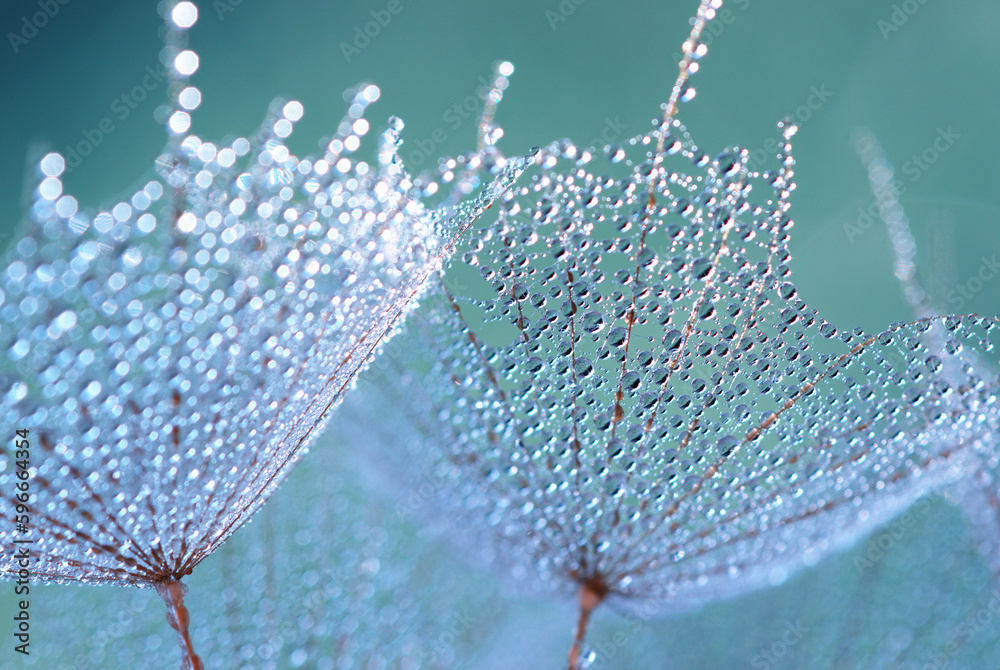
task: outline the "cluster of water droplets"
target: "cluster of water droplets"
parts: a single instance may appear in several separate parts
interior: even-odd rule
[[[997,335],[996,318],[929,317],[875,334],[839,329],[808,308],[789,279],[789,195],[794,188],[790,123],[778,124],[783,137],[776,170],[753,171],[746,151],[734,147],[713,157],[697,147],[678,121],[670,119],[650,133],[599,153],[563,140],[541,150],[530,181],[502,199],[498,223],[475,234],[462,260],[478,269],[485,284],[464,294],[443,288],[419,345],[435,363],[426,381],[437,421],[416,420],[403,443],[419,444],[442,488],[457,504],[447,509],[465,521],[477,544],[489,539],[495,556],[541,587],[580,585],[625,601],[654,600],[671,609],[775,582],[884,523],[931,489],[959,480],[990,446],[996,418],[996,375],[983,367],[976,351],[990,350]]]
[[[460,234],[510,185],[524,166],[491,150],[462,161],[456,198],[432,208],[422,202],[446,179],[410,179],[396,153],[402,124],[395,118],[379,139],[378,160],[372,164],[355,156],[370,128],[364,110],[380,96],[377,86],[363,85],[347,92],[348,111],[321,155],[300,159],[284,143],[304,111],[300,102],[276,102],[258,133],[218,146],[190,133],[191,115],[202,96],[187,80],[198,68],[198,55],[185,48],[185,32],[197,21],[197,8],[188,1],[164,6],[169,29],[163,58],[170,71],[171,108],[165,116],[169,142],[150,182],[105,211],[90,217],[62,187],[63,157],[51,152],[41,160],[26,232],[8,253],[0,282],[1,422],[31,430],[31,524],[33,580],[144,583],[186,575],[259,507],[317,435],[357,375],[411,307]],[[13,519],[14,469],[12,452],[3,454],[0,511]],[[13,527],[0,528],[0,571],[16,574]],[[479,180],[475,175],[491,172],[497,177],[478,197],[456,204]]]

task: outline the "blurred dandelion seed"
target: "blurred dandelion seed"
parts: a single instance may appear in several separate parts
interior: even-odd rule
[[[352,156],[370,127],[363,113],[381,94],[373,84],[347,91],[348,112],[320,156],[299,159],[284,144],[304,110],[298,101],[276,102],[258,134],[220,147],[191,134],[191,115],[202,96],[186,82],[199,66],[197,54],[186,48],[186,31],[198,21],[197,6],[185,0],[160,6],[168,27],[162,58],[169,74],[168,146],[156,163],[156,176],[130,197],[91,218],[62,190],[63,156],[53,153],[42,158],[25,236],[11,249],[0,284],[0,346],[7,360],[0,377],[2,423],[29,429],[36,438],[31,467],[31,581],[154,586],[167,604],[169,624],[177,630],[186,668],[203,667],[192,646],[182,580],[260,507],[316,437],[359,373],[393,332],[463,233],[517,178],[527,162],[505,159],[490,142],[480,140],[480,150],[451,163],[458,178],[440,206],[427,207],[422,200],[449,180],[408,176],[397,154],[402,123],[395,117],[379,140],[378,162],[374,166]],[[17,575],[14,528],[0,528],[0,571],[9,579]],[[12,453],[3,453],[0,506],[6,518],[14,518]],[[491,115],[507,81],[498,73],[480,132],[499,137]],[[480,195],[460,204],[484,173],[495,175]]]
[[[994,341],[982,337],[977,343],[979,351],[959,348],[954,339],[948,337],[948,330],[954,329],[955,316],[943,321],[938,320],[921,336],[928,349],[935,352],[935,365],[952,386],[962,388],[965,383],[978,383],[983,401],[976,412],[964,416],[961,402],[955,402],[952,413],[956,422],[963,421],[976,436],[967,472],[950,490],[951,496],[962,510],[976,539],[977,544],[994,577],[1000,577],[1000,498],[997,494],[995,467],[1000,429],[1000,405],[997,401],[1000,375],[983,354],[994,349]],[[868,173],[870,186],[889,236],[895,261],[894,268],[905,299],[916,317],[925,319],[939,312],[917,277],[916,245],[894,181],[894,170],[873,133],[866,129],[858,129],[853,136],[855,149]],[[973,371],[973,377],[966,382],[967,370]]]

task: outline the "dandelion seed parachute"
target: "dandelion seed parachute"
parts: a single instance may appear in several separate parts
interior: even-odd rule
[[[462,259],[485,280],[480,294],[442,287],[414,328],[411,386],[395,394],[398,404],[386,441],[410,452],[412,464],[424,461],[455,537],[474,553],[484,554],[520,587],[580,592],[581,618],[569,657],[569,668],[577,667],[589,612],[601,602],[671,612],[774,583],[859,539],[930,491],[962,480],[990,430],[996,388],[971,352],[998,334],[996,319],[927,317],[874,334],[837,329],[805,304],[790,281],[790,196],[794,188],[793,123],[783,121],[776,169],[754,170],[744,149],[733,147],[712,155],[698,147],[674,114],[694,57],[703,53],[697,35],[718,4],[703,1],[663,118],[651,132],[600,151],[561,140],[542,149],[528,181],[501,199],[497,224],[474,234]]]
[[[452,251],[456,238],[512,184],[526,165],[488,148],[492,180],[479,195],[458,203],[479,181],[469,175],[487,165],[485,148],[467,159],[458,195],[437,207],[424,205],[428,182],[410,178],[397,153],[402,122],[395,118],[379,139],[378,162],[371,164],[354,156],[370,126],[363,114],[380,92],[369,83],[347,92],[348,111],[319,156],[298,158],[284,144],[304,110],[298,101],[276,102],[258,134],[219,147],[191,133],[191,115],[202,96],[188,81],[200,64],[196,54],[185,47],[186,33],[197,21],[197,8],[189,1],[162,6],[168,29],[162,57],[169,72],[168,144],[147,184],[106,211],[89,217],[61,187],[65,158],[52,152],[41,160],[25,235],[10,249],[0,281],[1,423],[31,430],[34,445],[30,466],[30,546],[33,582],[74,582],[156,587],[168,604],[170,624],[178,630],[187,667],[201,667],[190,642],[181,581],[260,507],[319,434],[331,412],[418,299],[428,279]],[[15,515],[13,453],[2,453],[0,509],[7,519]],[[13,550],[19,532],[5,525],[0,531],[0,574],[13,579],[19,571]]]

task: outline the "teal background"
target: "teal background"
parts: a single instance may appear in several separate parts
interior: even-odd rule
[[[711,46],[693,82],[699,93],[678,115],[709,154],[735,143],[756,150],[775,134],[775,121],[806,103],[813,85],[833,92],[794,137],[798,181],[793,200],[793,278],[805,300],[839,326],[875,330],[909,316],[893,277],[887,236],[878,224],[851,241],[843,228],[872,202],[865,173],[850,147],[849,134],[860,125],[872,128],[909,188],[901,201],[912,219],[924,279],[949,311],[948,297],[1000,249],[1000,198],[996,187],[1000,104],[1000,4],[986,0],[908,1],[734,0],[723,5],[732,21],[716,23]],[[453,130],[445,112],[474,93],[496,59],[510,60],[517,67],[496,118],[506,132],[499,146],[510,156],[564,136],[586,144],[612,122],[626,125],[629,136],[647,131],[677,73],[672,57],[687,33],[696,2],[519,0],[500,2],[402,0],[402,10],[348,63],[341,48],[389,2],[243,1],[238,5],[198,2],[202,14],[190,37],[202,65],[191,81],[203,91],[203,105],[194,112],[194,132],[210,142],[253,132],[274,97],[299,99],[306,111],[289,143],[298,153],[312,153],[343,114],[342,90],[362,80],[379,84],[383,96],[367,115],[377,130],[390,114],[405,119],[403,158],[439,129],[448,136],[434,151],[449,155],[475,147],[475,124],[469,120]],[[113,112],[112,102],[142,81],[146,67],[158,65],[160,19],[152,2],[69,0],[15,55],[7,36],[39,9],[38,2],[7,2],[0,9],[0,92],[0,138],[0,245],[6,248],[24,215],[26,162],[47,145],[61,151],[109,117],[116,127],[65,181],[66,189],[90,209],[115,202],[149,171],[165,140],[152,114],[166,93],[162,85],[123,120]],[[836,629],[828,609],[848,591],[861,589],[848,616],[838,613],[848,636],[871,636],[873,649],[894,630],[885,615],[922,583],[961,574],[974,586],[956,592],[946,611],[957,620],[989,599],[984,566],[972,549],[960,517],[943,504],[922,520],[926,532],[895,544],[877,577],[893,587],[860,586],[849,554],[825,562],[779,588],[643,628],[635,647],[650,649],[652,668],[670,658],[680,667],[751,667],[754,650],[781,637],[786,620],[812,616],[813,629]],[[512,659],[537,659],[529,667],[559,667],[573,617],[571,604],[514,599],[509,619],[499,623],[492,654]],[[908,160],[929,148],[940,130],[950,128],[960,137],[913,183],[901,171]],[[961,306],[962,312],[1000,313],[999,276]],[[621,621],[607,612],[596,620],[595,639],[610,635]],[[896,31],[879,30],[903,5],[914,10]],[[10,658],[6,623],[0,617],[0,660]],[[951,221],[950,246],[933,232],[940,221]],[[834,667],[836,646],[819,656],[814,667]],[[561,7],[574,11],[553,26],[549,17]],[[929,555],[911,550],[916,542],[929,542]],[[623,656],[605,667],[632,667]],[[0,586],[4,612],[11,589]],[[974,643],[961,652],[974,659]]]

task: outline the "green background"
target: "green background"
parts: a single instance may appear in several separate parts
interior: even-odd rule
[[[798,186],[793,196],[793,278],[805,300],[839,326],[875,330],[910,316],[894,280],[887,236],[878,224],[851,241],[844,228],[872,203],[865,174],[849,143],[851,130],[871,127],[909,188],[902,199],[917,237],[922,277],[948,311],[948,298],[1000,250],[1000,201],[996,185],[1000,138],[1000,4],[986,0],[926,1],[734,0],[723,5],[730,22],[715,24],[710,49],[693,81],[699,93],[678,115],[709,154],[735,143],[757,151],[774,135],[775,121],[806,103],[814,86],[833,95],[802,124],[794,141]],[[510,156],[564,136],[586,144],[613,121],[632,135],[647,131],[676,74],[673,58],[686,34],[695,2],[552,0],[490,2],[401,0],[402,9],[348,63],[342,48],[389,2],[227,1],[199,4],[202,16],[190,35],[202,65],[191,81],[203,91],[203,105],[194,112],[193,131],[210,142],[254,131],[274,96],[300,100],[306,111],[289,144],[300,154],[312,153],[344,113],[342,90],[362,80],[379,84],[383,96],[367,115],[377,130],[390,114],[404,118],[404,159],[437,130],[447,136],[434,153],[453,154],[475,147],[475,124],[470,120],[453,129],[446,111],[475,92],[497,58],[517,66],[496,118],[506,132],[499,146]],[[26,161],[46,146],[62,151],[110,117],[115,127],[65,180],[66,189],[90,209],[113,203],[147,174],[165,139],[152,114],[166,94],[162,84],[122,120],[111,105],[158,65],[160,19],[152,2],[70,0],[15,54],[7,33],[22,31],[23,19],[40,11],[37,2],[6,2],[0,10],[0,69],[2,153],[0,159],[0,245],[7,247],[25,211]],[[870,636],[873,649],[893,635],[888,613],[924,582],[964,573],[982,588],[957,589],[941,620],[958,621],[988,600],[984,570],[956,513],[938,505],[920,521],[926,533],[909,535],[894,546],[873,585],[859,580],[849,554],[821,564],[777,589],[711,607],[704,612],[644,626],[634,647],[649,650],[652,667],[725,667],[752,667],[754,652],[782,637],[787,622],[801,616],[827,632],[843,625],[855,641]],[[513,593],[510,614],[498,626],[490,654],[534,667],[559,667],[573,617],[571,604],[519,599]],[[940,130],[950,128],[959,138],[913,182],[902,171],[905,163],[931,147]],[[963,312],[1000,313],[1000,276],[960,307]],[[608,612],[596,622],[595,639],[609,638],[621,622]],[[837,649],[818,646],[815,667],[834,667]],[[995,630],[962,650],[968,655],[996,640]],[[6,663],[13,645],[0,636],[0,658]],[[621,655],[604,667],[634,667]],[[910,546],[922,542],[931,547],[929,555]],[[834,601],[847,609],[830,614]],[[844,606],[845,592],[859,595]],[[889,32],[893,14],[901,25]]]

